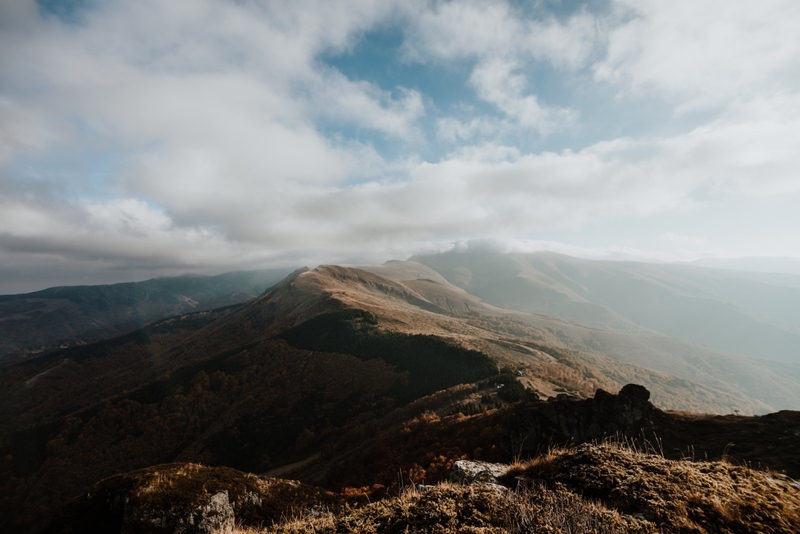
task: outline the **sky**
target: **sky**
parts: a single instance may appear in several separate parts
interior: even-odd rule
[[[210,273],[263,267],[387,261],[420,253],[488,246],[501,251],[553,250],[590,258],[689,261],[705,257],[800,257],[800,3],[795,0],[507,1],[359,0],[345,1],[161,0],[0,0],[0,293],[25,292],[53,285],[107,283],[189,272]]]

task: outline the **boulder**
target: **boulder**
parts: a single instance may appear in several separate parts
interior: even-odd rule
[[[91,532],[158,534],[221,534],[234,532],[236,524],[248,527],[270,524],[290,514],[318,507],[331,509],[338,505],[338,501],[323,490],[294,481],[262,477],[225,467],[208,467],[195,464],[163,464],[110,477],[93,485],[86,494],[72,501],[56,515],[44,532],[61,534]]]
[[[651,435],[656,429],[654,423],[655,407],[649,402],[650,392],[642,385],[628,384],[615,395],[600,389],[596,391],[594,398],[581,400],[570,398],[563,394],[546,402],[525,402],[519,405],[505,430],[502,442],[508,447],[507,453],[509,457],[532,457],[553,446],[590,442],[619,434],[637,438],[643,435]]]
[[[504,475],[508,469],[507,465],[489,463],[485,462],[464,460],[457,460],[452,466],[450,472],[450,481],[454,483],[465,485],[477,483],[481,483],[498,484],[498,479]]]

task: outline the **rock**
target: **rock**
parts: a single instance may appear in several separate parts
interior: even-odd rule
[[[650,397],[650,392],[643,386],[636,384],[627,384],[619,391],[619,396],[625,397],[641,402],[645,402],[649,401]]]
[[[452,466],[450,472],[450,481],[454,483],[466,485],[476,483],[485,483],[498,484],[498,478],[507,472],[509,466],[478,461],[458,460]]]
[[[142,532],[165,532],[203,534],[227,534],[232,533],[235,526],[235,516],[227,491],[222,491],[208,497],[207,502],[200,504],[195,507],[173,506],[167,509],[126,506],[122,523],[121,534],[130,534]]]
[[[508,444],[507,455],[517,457],[532,457],[551,446],[590,442],[618,434],[636,437],[655,431],[654,421],[655,407],[649,402],[650,392],[642,386],[628,383],[615,395],[598,388],[594,398],[581,400],[570,398],[563,393],[545,403],[523,403],[516,408],[516,412],[505,429],[502,442]]]
[[[201,507],[196,515],[197,523],[197,532],[201,534],[226,534],[232,532],[235,526],[235,518],[234,511],[228,499],[228,491],[223,491],[212,496],[207,504]]]
[[[60,534],[90,532],[105,532],[161,534],[221,534],[233,532],[237,523],[249,528],[272,523],[290,514],[316,507],[334,507],[338,502],[323,490],[293,481],[263,478],[226,467],[207,467],[195,464],[176,464],[159,465],[113,476],[94,484],[88,493],[72,501],[60,511],[43,532],[50,534]]]

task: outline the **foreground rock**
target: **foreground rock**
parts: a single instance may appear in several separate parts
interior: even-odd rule
[[[237,525],[269,525],[291,514],[316,507],[330,507],[335,505],[334,499],[322,490],[291,481],[278,479],[265,479],[230,468],[220,467],[214,468],[191,464],[166,464],[111,477],[94,485],[87,494],[68,505],[45,531],[53,533],[68,533],[72,532],[216,534],[233,532]]]
[[[450,482],[465,485],[477,483],[490,483],[497,484],[499,478],[503,476],[508,470],[508,466],[504,465],[477,461],[460,460],[453,463],[450,472]]]
[[[800,424],[800,411],[783,411],[761,416],[745,417],[733,415],[713,415],[663,411],[650,402],[650,392],[641,385],[627,384],[615,395],[598,388],[593,399],[573,400],[563,398],[544,403],[520,403],[509,416],[504,431],[503,442],[508,444],[506,459],[535,457],[551,447],[603,441],[609,438],[623,438],[635,442],[638,446],[672,458],[691,457],[713,459],[727,458],[733,461],[775,470],[796,479],[800,479],[800,433],[797,429]]]

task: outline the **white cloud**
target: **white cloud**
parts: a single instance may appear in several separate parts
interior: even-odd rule
[[[453,117],[444,117],[437,120],[435,125],[437,138],[450,143],[469,141],[478,136],[484,137],[494,135],[509,128],[507,122],[486,117],[476,117],[466,121],[462,121]]]
[[[459,59],[493,59],[520,60],[531,59],[548,63],[560,69],[573,69],[582,67],[590,57],[598,36],[598,31],[594,18],[586,12],[578,12],[563,22],[550,15],[543,19],[512,7],[507,2],[469,0],[449,2],[433,2],[432,6],[417,3],[417,9],[411,11],[410,37],[404,41],[404,52],[410,61],[441,61]]]
[[[608,36],[607,55],[595,68],[595,78],[619,85],[624,91],[651,93],[668,98],[686,107],[725,107],[728,103],[751,98],[766,91],[797,90],[800,79],[800,40],[797,30],[800,25],[800,4],[791,0],[770,0],[755,3],[743,0],[722,0],[695,2],[690,0],[642,2],[615,0],[617,20],[613,21]]]
[[[42,254],[83,266],[88,262],[158,268],[254,266],[263,261],[305,262],[401,257],[421,248],[435,249],[462,236],[502,239],[518,248],[549,245],[524,239],[554,229],[578,230],[599,222],[699,210],[723,197],[773,198],[800,193],[800,167],[799,8],[792,2],[761,3],[615,2],[608,16],[581,11],[559,18],[499,2],[353,1],[344,6],[328,2],[160,2],[95,3],[75,24],[41,16],[33,1],[0,3],[0,251],[5,262]],[[324,54],[355,53],[365,32],[378,31],[393,24],[403,32],[402,57],[441,68],[444,81],[452,64],[468,70],[467,84],[479,101],[452,104],[461,114],[430,119],[431,99],[414,80],[391,87],[345,74],[325,64]],[[539,95],[533,74],[541,66],[593,106],[605,106],[609,86],[617,92],[618,103],[665,102],[678,111],[705,110],[690,126],[668,130],[657,125],[625,138],[606,134],[569,139],[571,132],[582,133],[577,101],[555,105]],[[15,167],[21,160],[86,149],[87,138],[122,157],[102,185],[45,172],[35,183]],[[662,228],[654,234],[664,256],[715,245]],[[557,150],[533,152],[516,139],[532,132],[565,137]],[[428,119],[449,153],[436,153],[425,138]],[[385,141],[390,150],[362,141],[348,129]],[[641,249],[605,247],[601,254],[644,254]],[[796,247],[796,239],[777,237],[774,246]],[[644,107],[630,107],[635,119],[647,123]]]
[[[406,140],[423,137],[416,123],[424,115],[425,111],[422,97],[418,91],[402,87],[397,88],[399,98],[393,98],[389,92],[382,90],[373,84],[363,81],[355,82],[347,78],[340,73],[327,68],[322,75],[314,82],[315,90],[309,98],[309,104],[315,115],[337,120],[341,122],[352,122],[364,127]]]
[[[494,60],[480,64],[473,70],[470,81],[477,91],[479,97],[500,109],[510,120],[518,123],[523,126],[535,129],[543,134],[547,134],[559,127],[573,122],[576,117],[575,111],[553,106],[543,106],[535,95],[526,93],[527,80],[525,76],[520,73],[515,64],[505,61]]]
[[[483,117],[465,124],[452,117],[446,118],[439,129],[442,139],[462,138],[467,139],[481,132],[507,131],[512,124],[532,129],[544,135],[575,120],[576,111],[542,103],[535,93],[530,92],[529,71],[532,62],[544,63],[563,71],[572,71],[586,66],[599,35],[594,17],[582,11],[562,22],[551,16],[541,19],[512,7],[507,2],[462,1],[458,2],[434,2],[433,7],[425,6],[412,12],[408,38],[402,43],[407,60],[443,62],[458,60],[470,60],[475,62],[470,80],[479,98],[493,105],[505,115],[506,120],[502,122]]]
[[[665,251],[619,245],[586,247],[570,245],[558,242],[543,240],[517,239],[513,238],[505,239],[492,238],[494,239],[465,239],[447,243],[439,243],[437,247],[428,247],[419,253],[429,253],[454,252],[460,253],[481,252],[496,252],[501,253],[524,254],[542,252],[551,252],[581,258],[599,260],[634,261],[655,262],[692,261],[704,255],[710,255],[707,251],[696,250],[691,251],[676,249]]]

